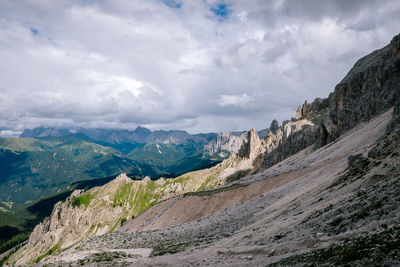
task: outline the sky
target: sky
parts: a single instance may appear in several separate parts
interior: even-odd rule
[[[327,97],[359,58],[386,45],[400,30],[400,2],[396,0],[340,0],[332,1],[310,0],[231,0],[34,0],[0,0],[0,137],[15,135],[26,129],[40,126],[71,128],[83,127],[135,129],[139,125],[153,129],[181,129],[193,133],[230,131],[267,128],[273,119],[284,120],[295,116],[296,108],[306,100],[310,102],[317,97]]]

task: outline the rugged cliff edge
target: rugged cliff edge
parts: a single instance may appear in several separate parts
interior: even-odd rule
[[[357,61],[353,67],[341,82],[335,86],[334,92],[324,99],[318,98],[309,104],[305,101],[297,110],[296,117],[284,122],[275,132],[269,131],[265,139],[270,148],[266,150],[263,160],[262,168],[267,168],[311,145],[318,148],[335,140],[361,122],[365,122],[387,110],[391,107],[395,107],[393,121],[399,122],[400,82],[400,35],[396,35],[389,44],[381,49],[375,51]]]
[[[229,154],[231,153],[235,154],[238,152],[244,141],[246,141],[246,137],[244,134],[240,133],[218,133],[216,139],[211,141],[207,144],[204,147],[204,154],[213,155],[218,153],[220,157],[225,157]]]

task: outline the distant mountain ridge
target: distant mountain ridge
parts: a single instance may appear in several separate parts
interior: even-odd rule
[[[173,143],[178,144],[197,143],[201,143],[205,144],[214,139],[215,139],[217,134],[213,133],[199,134],[192,135],[185,131],[181,130],[170,130],[166,131],[162,130],[152,131],[139,125],[135,130],[117,129],[93,128],[80,128],[76,130],[71,130],[62,128],[40,127],[32,129],[25,129],[20,136],[22,138],[34,138],[51,136],[58,137],[69,136],[67,135],[83,134],[89,138],[96,141],[105,142],[112,144],[135,143],[139,144],[148,143]]]
[[[40,127],[24,130],[20,138],[0,138],[0,201],[10,201],[20,203],[64,190],[72,182],[115,175],[122,172],[134,174],[141,177],[150,176],[152,180],[161,177],[174,177],[184,173],[212,166],[226,158],[232,153],[236,153],[247,136],[243,132],[227,133],[209,133],[192,135],[185,131],[179,130],[162,131],[164,130],[152,131],[143,127],[137,127],[134,131],[119,129],[90,129],[82,128],[75,130],[59,128]]]
[[[34,200],[46,195],[51,194],[64,189],[72,182],[94,178],[104,177],[117,174],[124,170],[128,173],[134,173],[138,175],[149,175],[154,176],[159,174],[150,166],[141,164],[123,154],[117,150],[111,147],[106,147],[75,136],[67,136],[63,137],[21,138],[14,138],[0,139],[0,201],[9,201],[22,203],[28,200]]]
[[[98,142],[104,142],[115,145],[128,143],[133,144],[160,143],[167,144],[171,143],[180,144],[186,144],[193,143],[206,145],[214,141],[222,145],[226,144],[217,140],[219,138],[229,142],[228,137],[233,137],[246,136],[246,131],[219,133],[208,133],[190,134],[186,131],[182,130],[158,130],[152,131],[144,127],[139,126],[134,130],[98,128],[81,128],[74,130],[63,128],[41,127],[30,129],[25,129],[19,137],[22,138],[35,138],[52,136],[55,137],[59,137],[82,134],[91,139]],[[257,132],[260,138],[264,138],[268,132],[268,128]]]

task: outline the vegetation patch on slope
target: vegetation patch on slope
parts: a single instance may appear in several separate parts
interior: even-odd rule
[[[19,244],[23,243],[25,241],[29,238],[30,232],[22,232],[24,233],[20,233],[14,236],[10,239],[6,241],[0,245],[0,254],[14,247]]]
[[[233,190],[234,189],[244,187],[249,185],[247,184],[233,184],[231,185],[214,189],[205,190],[189,192],[183,194],[184,197],[189,196],[204,196],[214,194],[225,191]]]
[[[79,196],[73,198],[71,202],[71,204],[75,207],[80,207],[82,205],[86,208],[88,207],[91,201],[95,197],[90,193],[86,193]]]
[[[176,243],[178,244],[162,245],[158,245],[154,247],[150,255],[152,257],[160,256],[166,254],[174,254],[184,250],[184,249],[190,245],[190,243]]]
[[[390,229],[372,235],[368,235],[350,239],[341,244],[332,244],[326,248],[316,249],[306,253],[288,257],[268,266],[290,266],[294,265],[309,266],[394,266],[400,264],[400,226],[397,226]]]

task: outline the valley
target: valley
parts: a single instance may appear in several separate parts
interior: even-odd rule
[[[236,151],[245,138],[237,139],[236,148],[225,147],[222,151],[222,146],[231,142],[229,137],[217,143],[216,134],[201,134],[192,136],[183,131],[163,131],[153,132],[139,126],[135,131],[96,129],[82,129],[74,133],[66,129],[40,128],[24,131],[20,138],[0,138],[0,243],[28,237],[34,226],[51,213],[54,204],[60,200],[64,201],[75,189],[87,190],[95,186],[101,186],[109,182],[121,173],[127,173],[129,177],[135,180],[140,180],[146,177],[156,180],[162,177],[176,177],[184,173],[216,165],[232,153]],[[208,146],[213,146],[213,151],[206,150]],[[4,248],[0,247],[1,253]]]

